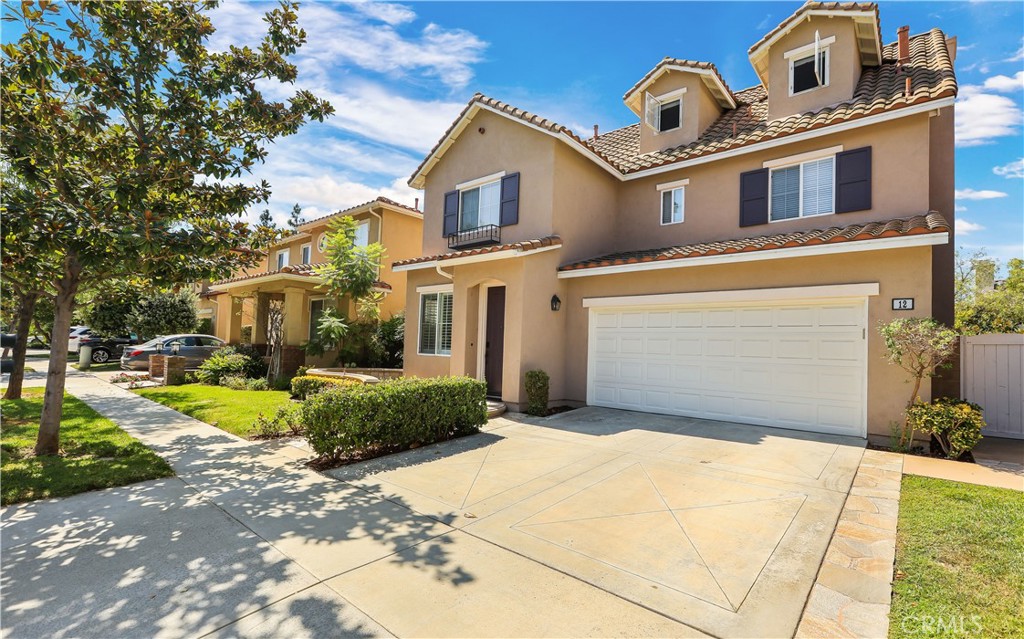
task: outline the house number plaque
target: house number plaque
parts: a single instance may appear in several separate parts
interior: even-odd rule
[[[907,310],[914,310],[914,298],[892,298],[892,310],[898,311]]]

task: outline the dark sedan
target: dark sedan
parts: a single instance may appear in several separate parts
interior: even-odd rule
[[[196,369],[219,348],[225,345],[224,341],[214,336],[198,334],[178,334],[180,335],[160,336],[133,348],[126,348],[120,360],[120,368],[126,370],[149,370],[149,356],[157,354],[172,355],[174,347],[174,343],[178,343],[178,355],[186,358],[185,369]]]
[[[91,359],[92,363],[102,364],[122,356],[124,350],[139,343],[139,337],[134,333],[113,337],[101,336],[90,333],[82,335],[79,339],[79,347],[88,346],[92,349]]]

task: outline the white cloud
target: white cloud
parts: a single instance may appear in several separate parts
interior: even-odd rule
[[[955,130],[956,146],[961,147],[975,146],[990,143],[995,138],[1017,134],[1024,114],[1014,100],[1008,97],[984,92],[982,86],[972,85],[962,86],[956,102],[956,117]]]
[[[1020,179],[1024,178],[1024,158],[1022,158],[1001,166],[997,166],[993,168],[993,173],[1008,178],[1015,178]]]
[[[957,212],[963,212],[968,210],[968,207],[960,205],[955,205],[954,207],[954,211]]]
[[[958,235],[966,235],[973,232],[984,230],[986,228],[979,224],[971,222],[965,219],[957,218],[955,221],[955,233]]]
[[[397,25],[413,21],[416,16],[415,12],[409,7],[399,4],[365,0],[355,1],[350,3],[355,10],[371,18],[376,19],[391,25]]]
[[[1024,71],[1019,71],[1012,77],[1004,75],[998,75],[987,78],[983,83],[984,88],[1003,93],[1011,93],[1020,91],[1024,91]]]
[[[955,200],[986,200],[1007,197],[1007,193],[993,190],[977,190],[970,188],[964,189],[955,189]]]
[[[1022,46],[1016,51],[1016,53],[1009,58],[1004,61],[1008,62],[1018,62],[1024,60],[1024,42],[1022,42]]]

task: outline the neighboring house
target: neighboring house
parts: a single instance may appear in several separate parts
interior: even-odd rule
[[[259,266],[228,279],[212,283],[206,294],[216,301],[216,336],[231,343],[249,341],[258,346],[265,346],[269,302],[274,299],[283,301],[284,371],[291,372],[307,361],[301,347],[314,335],[317,319],[326,307],[337,308],[350,317],[353,310],[351,300],[332,299],[321,286],[321,280],[315,271],[316,265],[324,263],[325,234],[329,232],[331,221],[349,215],[359,223],[356,238],[357,246],[380,242],[386,251],[375,290],[384,294],[381,306],[381,318],[386,319],[405,310],[407,274],[392,271],[392,262],[422,254],[422,212],[382,197],[372,201],[301,225],[296,232],[271,247]],[[322,365],[332,363],[334,355],[327,355],[307,363]]]
[[[730,90],[712,63],[665,58],[628,91],[623,100],[640,122],[585,140],[554,122],[477,93],[412,177],[411,186],[425,189],[424,256],[394,265],[408,275],[405,369],[407,375],[463,374],[487,380],[490,394],[518,408],[525,404],[524,373],[535,368],[551,374],[550,400],[851,435],[888,435],[890,421],[899,419],[909,392],[900,370],[886,362],[877,326],[896,317],[929,316],[953,322],[953,124],[955,40],[934,29],[911,37],[903,27],[895,43],[882,45],[877,5],[808,3],[759,41],[748,52],[761,84],[741,91]]]

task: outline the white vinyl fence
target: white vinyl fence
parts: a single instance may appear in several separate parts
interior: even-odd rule
[[[981,432],[986,436],[1024,439],[1024,334],[991,334],[961,337],[961,394],[964,399],[979,404],[983,409],[987,427]]]

